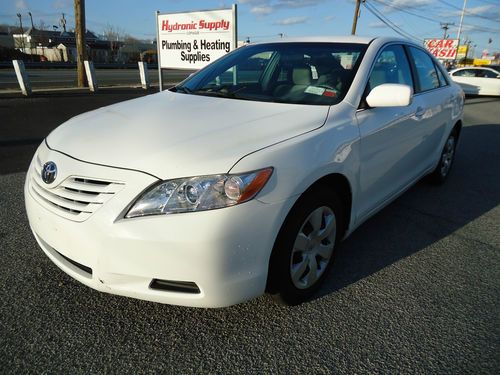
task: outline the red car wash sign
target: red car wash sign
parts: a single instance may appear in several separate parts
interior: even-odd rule
[[[459,44],[459,39],[425,39],[424,44],[425,48],[437,58],[441,60],[451,60],[456,59],[458,46]]]
[[[200,69],[236,48],[236,6],[231,9],[211,10],[169,14],[157,14],[158,50],[159,64],[160,68],[189,69]]]

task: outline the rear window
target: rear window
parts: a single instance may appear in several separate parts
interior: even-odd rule
[[[436,69],[440,85],[441,86],[445,86],[449,84],[449,83],[446,77],[441,68],[437,65],[435,65],[435,69]]]

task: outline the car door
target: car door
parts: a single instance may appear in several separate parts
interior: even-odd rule
[[[401,107],[385,107],[371,108],[363,104],[356,114],[360,133],[360,156],[358,213],[358,218],[362,220],[412,181],[421,171],[417,165],[422,156],[417,150],[425,135],[420,125],[421,119],[415,116],[419,103],[412,102],[409,106]],[[383,48],[376,59],[369,77],[366,89],[366,94],[376,86],[386,83],[397,83],[409,85],[413,90],[414,86],[410,65],[404,47],[399,44],[392,44]]]
[[[479,94],[479,89],[476,82],[475,73],[475,69],[461,69],[451,73],[453,81],[459,84],[463,90],[466,94],[475,95]]]
[[[453,104],[456,99],[448,81],[443,72],[428,52],[421,48],[410,46],[406,49],[408,49],[410,60],[416,80],[415,85],[415,94],[413,98],[414,104],[417,106],[415,116],[416,124],[418,125],[420,141],[415,150],[416,159],[414,159],[414,167],[416,171],[422,172],[434,167],[441,151],[441,146],[448,134],[445,132],[449,127],[452,116]]]
[[[476,74],[474,79],[479,89],[479,94],[486,95],[500,95],[500,83],[499,74],[489,69],[476,69],[475,72]]]

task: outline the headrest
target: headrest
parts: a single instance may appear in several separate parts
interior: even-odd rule
[[[335,57],[330,54],[331,55],[326,55],[320,56],[316,58],[314,63],[316,67],[316,68],[320,74],[325,74],[335,70],[344,70],[343,66],[340,63]]]
[[[312,76],[310,67],[306,65],[302,66],[304,67],[299,67],[293,68],[292,75],[293,83],[296,85],[310,85],[312,80]]]

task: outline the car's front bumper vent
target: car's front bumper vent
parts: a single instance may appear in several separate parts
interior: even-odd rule
[[[91,276],[92,274],[92,269],[89,267],[79,263],[71,259],[56,251],[58,255],[60,255],[65,260],[69,263],[83,271],[87,273]]]
[[[194,294],[199,294],[200,290],[197,285],[193,282],[181,281],[163,280],[159,279],[153,279],[150,284],[149,288],[156,290],[160,290],[174,292]]]

